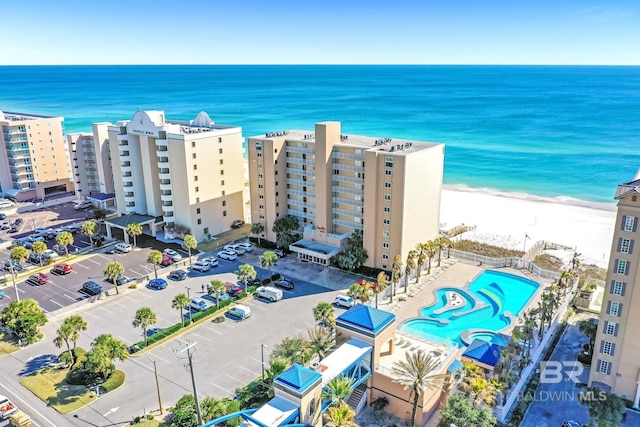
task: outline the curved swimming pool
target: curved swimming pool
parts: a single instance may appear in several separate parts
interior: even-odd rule
[[[468,330],[471,337],[490,341],[496,336],[490,332],[496,332],[502,330],[510,324],[512,316],[518,316],[522,310],[539,288],[540,284],[531,280],[511,274],[490,270],[486,270],[464,289],[446,287],[435,290],[436,299],[435,303],[422,309],[418,318],[408,320],[399,327],[401,331],[434,341],[441,342],[451,341],[465,346],[464,342],[459,336]],[[453,299],[456,305],[451,305],[452,293],[458,294]]]

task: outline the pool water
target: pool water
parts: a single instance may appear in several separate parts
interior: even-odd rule
[[[470,338],[477,338],[499,343],[502,339],[491,331],[500,331],[509,325],[511,321],[509,314],[517,317],[540,286],[537,282],[515,275],[490,270],[486,270],[477,277],[466,289],[448,288],[440,288],[435,291],[436,302],[430,306],[423,308],[420,313],[421,317],[409,320],[401,325],[400,330],[435,342],[452,342],[461,345],[466,345],[460,337],[463,332],[473,329],[482,329],[470,334]],[[455,292],[464,299],[463,304],[447,309],[447,292]]]

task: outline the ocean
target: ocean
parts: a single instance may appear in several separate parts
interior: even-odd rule
[[[0,110],[64,116],[65,132],[90,132],[92,123],[130,119],[137,109],[163,109],[169,119],[183,120],[194,119],[199,111],[207,111],[216,123],[242,126],[245,137],[286,129],[312,129],[317,121],[341,120],[343,133],[445,143],[445,184],[502,192],[555,198],[560,201],[612,202],[617,184],[632,180],[640,166],[640,67],[537,66],[197,66],[0,66]]]

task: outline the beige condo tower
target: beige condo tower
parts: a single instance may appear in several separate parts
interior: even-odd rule
[[[444,145],[423,142],[342,134],[340,122],[317,122],[314,131],[294,130],[273,132],[248,138],[251,214],[252,222],[262,224],[265,230],[262,237],[275,243],[277,235],[271,230],[275,220],[288,214],[297,217],[303,230],[302,239],[289,247],[302,259],[328,266],[330,258],[343,249],[347,238],[356,230],[362,231],[364,246],[368,255],[366,266],[390,270],[395,255],[401,255],[404,261],[409,250],[414,249],[417,243],[423,243],[438,236],[444,156]]]
[[[131,120],[120,121],[107,127],[117,209],[121,215],[138,214],[157,218],[155,225],[169,240],[177,236],[178,226],[185,227],[199,241],[231,228],[233,221],[244,219],[244,208],[243,193],[245,186],[243,161],[242,132],[240,127],[215,124],[203,111],[193,121],[168,121],[163,111],[137,111]]]
[[[72,180],[68,153],[63,134],[62,117],[58,117],[12,112],[0,112],[0,161],[2,165],[0,169],[0,190],[6,195],[14,197],[19,201],[42,199],[51,194],[74,191],[74,185]]]
[[[589,379],[589,384],[611,392],[633,402],[633,407],[638,409],[640,404],[640,342],[637,335],[640,324],[640,293],[635,288],[640,282],[640,248],[634,248],[634,244],[639,232],[638,225],[640,218],[640,170],[633,181],[618,186],[615,197],[618,202],[617,214],[607,275],[606,285],[598,327]]]

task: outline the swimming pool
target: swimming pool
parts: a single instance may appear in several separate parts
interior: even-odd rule
[[[435,290],[436,303],[422,309],[418,318],[408,320],[400,326],[401,331],[433,341],[442,342],[452,342],[461,345],[468,345],[470,340],[477,338],[500,344],[504,343],[504,337],[495,333],[507,327],[512,321],[512,317],[518,316],[524,307],[539,288],[540,284],[531,280],[511,274],[490,270],[486,270],[464,289],[446,287]]]

